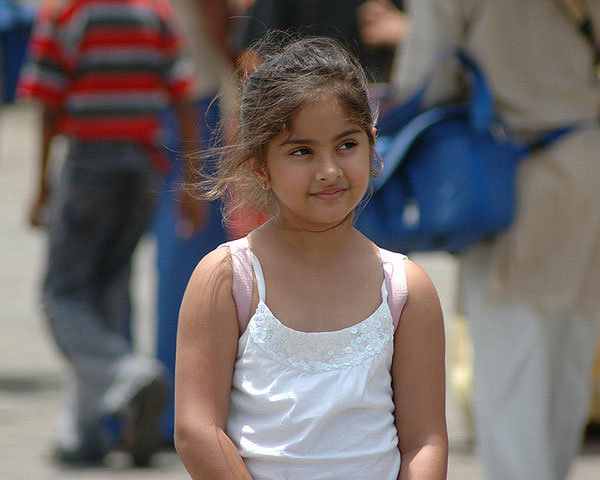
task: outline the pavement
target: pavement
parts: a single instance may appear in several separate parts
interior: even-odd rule
[[[68,480],[72,479],[91,480],[181,480],[189,478],[174,451],[167,450],[156,455],[150,468],[132,469],[127,457],[120,453],[111,454],[103,468],[71,469],[60,468],[50,461],[51,431],[61,405],[61,389],[64,364],[49,336],[39,306],[38,290],[40,277],[44,267],[45,233],[31,228],[25,222],[28,202],[34,186],[38,138],[37,107],[31,104],[6,106],[0,104],[0,325],[2,329],[0,337],[0,480]],[[154,349],[155,296],[156,274],[154,263],[155,250],[152,238],[145,238],[138,249],[134,264],[134,298],[137,313],[134,319],[135,342],[138,348],[150,352]],[[448,480],[483,480],[466,415],[457,396],[448,388],[448,424],[451,447]],[[458,351],[456,341],[459,324],[456,320],[454,278],[457,266],[451,256],[440,254],[427,254],[415,258],[431,276],[439,291],[447,325],[449,355],[468,354],[468,348]],[[600,480],[600,441],[587,441],[568,480]],[[64,146],[57,142],[53,149],[53,158],[58,159]],[[449,382],[456,377],[454,370],[448,374]]]

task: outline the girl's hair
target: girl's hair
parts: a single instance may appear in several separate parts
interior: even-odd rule
[[[239,125],[224,145],[214,145],[202,154],[203,166],[197,186],[203,199],[222,199],[224,221],[228,223],[237,209],[247,209],[269,216],[276,213],[276,204],[272,192],[261,188],[254,175],[255,169],[263,166],[268,143],[279,134],[290,130],[294,115],[301,106],[325,94],[330,94],[337,98],[350,120],[357,123],[366,132],[371,148],[371,177],[379,173],[381,161],[374,148],[375,140],[372,131],[375,119],[367,92],[367,77],[356,57],[334,40],[322,37],[287,38],[287,42],[281,43],[281,32],[273,32],[251,48],[257,53],[261,62],[254,71],[241,80],[239,104]],[[247,161],[252,158],[257,159],[254,168]]]

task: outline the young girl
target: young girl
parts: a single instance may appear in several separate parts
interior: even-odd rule
[[[181,308],[176,361],[175,440],[180,457],[193,479],[328,479],[445,479],[447,464],[447,435],[445,418],[444,339],[442,315],[436,292],[425,272],[403,256],[380,249],[353,227],[354,212],[367,192],[376,167],[374,121],[367,96],[365,75],[355,58],[331,40],[314,38],[294,41],[266,58],[247,79],[242,90],[239,141],[221,150],[216,174],[205,197],[226,196],[237,200],[228,213],[241,205],[256,207],[272,215],[271,219],[245,237],[216,249],[200,262],[190,280]]]

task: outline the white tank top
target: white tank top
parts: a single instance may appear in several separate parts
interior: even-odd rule
[[[267,305],[264,277],[258,258],[251,256],[259,292],[258,307],[240,338],[232,385],[227,433],[237,447],[255,480],[273,480],[296,479],[301,480],[336,479],[387,480],[397,479],[401,461],[397,443],[390,370],[393,352],[394,325],[387,300],[388,293],[385,280],[381,288],[382,302],[375,312],[357,324],[339,331],[323,332],[300,332],[285,326],[270,311]]]

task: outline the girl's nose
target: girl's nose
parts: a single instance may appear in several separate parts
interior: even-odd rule
[[[342,176],[343,173],[336,160],[332,155],[324,155],[319,163],[317,174],[317,180],[320,182],[330,182]]]

